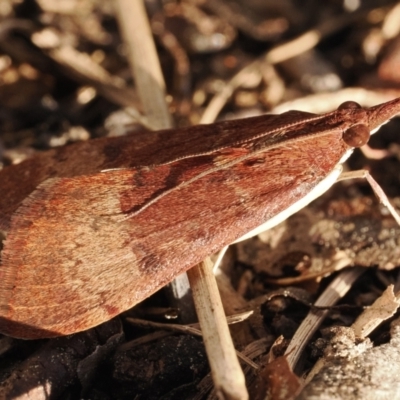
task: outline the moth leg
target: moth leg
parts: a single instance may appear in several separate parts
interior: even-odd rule
[[[388,150],[371,148],[368,144],[363,145],[360,149],[366,158],[373,160],[381,160],[393,154]]]
[[[217,273],[222,260],[229,246],[224,246],[218,253],[217,258],[214,263],[213,268],[213,273],[215,274]]]
[[[367,180],[375,194],[383,205],[387,208],[390,213],[400,226],[400,215],[391,204],[383,190],[370,174],[368,170],[355,170],[357,171],[344,172],[339,176],[338,181],[352,179],[357,179],[361,178]]]

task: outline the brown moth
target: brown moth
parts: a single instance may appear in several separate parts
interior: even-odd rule
[[[339,178],[341,165],[354,149],[366,143],[371,132],[400,112],[400,98],[370,108],[363,108],[353,102],[346,102],[334,112],[318,115],[296,111],[156,133],[148,142],[131,155],[134,161],[127,162],[128,155],[121,146],[105,141],[86,145],[87,158],[78,160],[89,166],[74,169],[74,162],[66,161],[61,150],[55,151],[35,164],[39,178],[26,190],[12,186],[13,171],[0,173],[0,188],[9,190],[6,200],[0,198],[0,229],[7,235],[1,256],[0,277],[0,332],[22,338],[43,338],[74,333],[97,325],[132,307],[172,280],[176,276],[226,245],[277,224],[327,190]],[[118,155],[119,149],[124,154],[119,165],[110,162],[110,155]],[[16,166],[19,183],[24,182],[23,167]],[[99,170],[116,166],[127,168],[94,173]],[[58,167],[51,167],[52,158],[61,159]],[[45,179],[54,174],[65,177]]]

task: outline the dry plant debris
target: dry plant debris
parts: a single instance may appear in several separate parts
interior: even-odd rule
[[[246,320],[229,327],[237,351],[243,354],[241,363],[251,398],[292,399],[360,399],[399,398],[398,315],[400,249],[399,228],[374,197],[365,182],[340,182],[321,198],[274,229],[228,249],[216,277],[227,316],[253,310]],[[328,112],[349,99],[368,107],[400,95],[399,56],[400,52],[399,5],[396,1],[332,2],[307,1],[173,0],[169,1],[144,1],[166,87],[168,109],[175,127],[295,109],[315,113]],[[128,61],[130,36],[121,35],[121,23],[114,2],[87,0],[16,0],[0,2],[0,195],[0,239],[6,238],[10,217],[19,203],[47,176],[69,176],[92,173],[102,169],[161,162],[169,156],[156,136],[147,136],[145,131],[169,124],[150,118],[139,89],[144,78],[132,73]],[[131,326],[125,317],[147,319],[162,323],[181,322],[179,310],[171,311],[164,293],[159,293],[117,319],[89,331],[64,338],[30,342],[0,337],[0,398],[149,398],[216,399],[201,338],[163,331],[157,326]],[[395,119],[374,136],[364,153],[357,151],[347,164],[349,170],[366,168],[382,186],[394,205],[400,210],[399,121]],[[316,333],[305,343],[295,364],[290,363],[291,340],[308,314],[325,315],[314,328]],[[315,305],[345,268],[363,272],[334,303]],[[107,143],[107,159],[97,159],[90,142]],[[134,13],[126,13],[128,26],[137,27]],[[150,60],[141,72],[155,71]],[[107,140],[116,136],[114,148]],[[133,152],[137,158],[126,163]],[[8,166],[16,165],[10,174]]]

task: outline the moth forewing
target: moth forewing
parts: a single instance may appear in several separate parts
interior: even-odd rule
[[[180,177],[193,175],[187,169],[190,164],[196,171],[203,169],[199,162],[208,163],[207,157],[198,157],[196,161],[179,160],[169,165],[156,166],[148,171],[122,170],[80,177],[48,180],[25,200],[12,219],[11,228],[4,245],[0,272],[1,330],[10,335],[29,338],[61,335],[83,330],[103,322],[124,311],[156,291],[179,274],[278,214],[303,197],[321,180],[334,169],[348,148],[342,141],[339,130],[335,135],[324,135],[313,147],[313,151],[306,153],[297,145],[291,144],[267,150],[232,165],[228,168],[217,169],[171,191],[146,208],[140,208],[153,193],[160,194]],[[128,213],[139,207],[140,213],[122,221],[115,221],[115,215]],[[333,154],[332,158],[325,157],[328,150]],[[292,156],[297,163],[287,163]],[[24,285],[20,285],[21,276],[24,276]],[[282,175],[280,179],[275,178],[278,172]]]
[[[197,151],[177,151],[182,154],[151,166],[45,181],[28,197],[13,215],[3,251],[0,272],[0,331],[12,336],[27,338],[49,337],[73,333],[99,324],[128,309],[153,293],[179,274],[225,246],[259,231],[277,224],[327,190],[338,178],[344,158],[350,154],[354,144],[363,143],[366,129],[352,129],[357,125],[367,126],[371,130],[400,111],[400,99],[390,102],[365,110],[353,106],[320,116],[291,113],[266,118],[263,126],[263,117],[193,128],[194,133],[201,130],[210,141],[203,146],[198,136]],[[177,130],[163,147],[174,149],[191,130]],[[213,129],[221,131],[224,138],[221,142],[209,133]],[[228,126],[233,137],[230,147],[225,130]]]

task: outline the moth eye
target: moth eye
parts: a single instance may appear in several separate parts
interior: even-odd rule
[[[366,125],[362,124],[358,124],[346,130],[343,134],[343,139],[346,144],[351,147],[360,147],[366,144],[368,141],[370,137],[370,131],[368,127]]]
[[[358,102],[351,101],[347,101],[343,103],[338,107],[338,110],[347,109],[357,109],[361,108],[360,104],[356,103]]]

